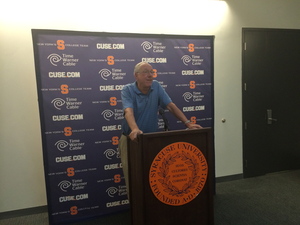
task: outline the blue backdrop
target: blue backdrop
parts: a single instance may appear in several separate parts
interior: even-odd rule
[[[76,221],[124,210],[129,208],[122,168],[117,148],[123,116],[120,92],[125,84],[134,82],[133,69],[136,64],[141,61],[149,62],[155,70],[155,77],[167,91],[173,101],[185,114],[192,122],[197,123],[204,127],[213,127],[213,36],[190,36],[168,35],[99,33],[66,31],[42,30],[32,30],[35,59],[41,126],[49,218],[51,224],[57,224]],[[168,112],[165,112],[170,124],[170,130],[185,129],[185,126]],[[161,131],[165,127],[161,117],[158,122]]]

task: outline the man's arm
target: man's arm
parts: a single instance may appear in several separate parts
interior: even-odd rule
[[[137,141],[137,135],[144,133],[139,129],[139,128],[136,123],[135,116],[134,118],[134,113],[132,108],[126,108],[124,111],[126,121],[127,121],[129,128],[130,126],[131,132],[129,135],[130,139],[133,141]]]
[[[186,117],[180,109],[172,102],[167,105],[167,109],[176,117],[185,124],[186,127],[190,129],[196,129],[203,128],[200,125],[191,123]]]

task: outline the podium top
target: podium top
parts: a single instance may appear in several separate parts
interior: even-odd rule
[[[155,132],[147,133],[140,134],[139,136],[154,136],[152,137],[159,136],[165,136],[174,135],[183,134],[187,134],[192,133],[190,134],[198,133],[202,133],[211,132],[211,127],[205,127],[207,128],[195,129],[186,129],[180,130],[164,131]]]

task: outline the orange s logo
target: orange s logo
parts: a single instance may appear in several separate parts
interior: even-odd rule
[[[190,89],[195,89],[196,87],[195,81],[190,81]]]
[[[65,127],[64,130],[64,135],[67,136],[71,136],[72,134],[72,128],[70,127]]]
[[[64,40],[57,40],[57,49],[62,50],[64,50],[65,49]]]
[[[153,69],[154,72],[153,77],[156,78],[157,76],[157,70],[155,69]]]
[[[189,52],[194,52],[194,44],[189,44],[188,47]]]
[[[72,167],[68,168],[67,169],[67,176],[71,177],[75,175],[75,169]]]
[[[112,139],[112,144],[114,145],[118,145],[119,143],[119,137],[117,136],[113,136]]]
[[[196,124],[196,117],[194,116],[192,117],[191,117],[190,121],[192,122],[190,123]]]
[[[110,100],[110,105],[112,106],[116,106],[117,104],[117,98],[115,97],[111,97]]]
[[[78,214],[78,210],[77,206],[72,206],[70,209],[70,214],[73,215],[77,215]]]
[[[121,178],[120,174],[116,174],[115,176],[114,174],[114,182],[116,183],[120,183],[121,182]]]
[[[69,92],[68,85],[64,84],[62,84],[60,88],[61,88],[61,93],[64,94],[68,94]]]
[[[114,65],[114,57],[112,56],[107,56],[107,59],[108,63],[107,61],[108,65]]]

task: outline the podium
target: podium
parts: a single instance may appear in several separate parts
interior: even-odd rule
[[[132,225],[177,225],[188,224],[195,225],[214,224],[213,198],[215,187],[214,179],[215,175],[214,166],[214,154],[212,146],[211,128],[203,128],[205,129],[184,130],[160,132],[143,134],[139,136],[138,142],[134,142],[128,139],[129,187],[129,196],[130,200]]]

